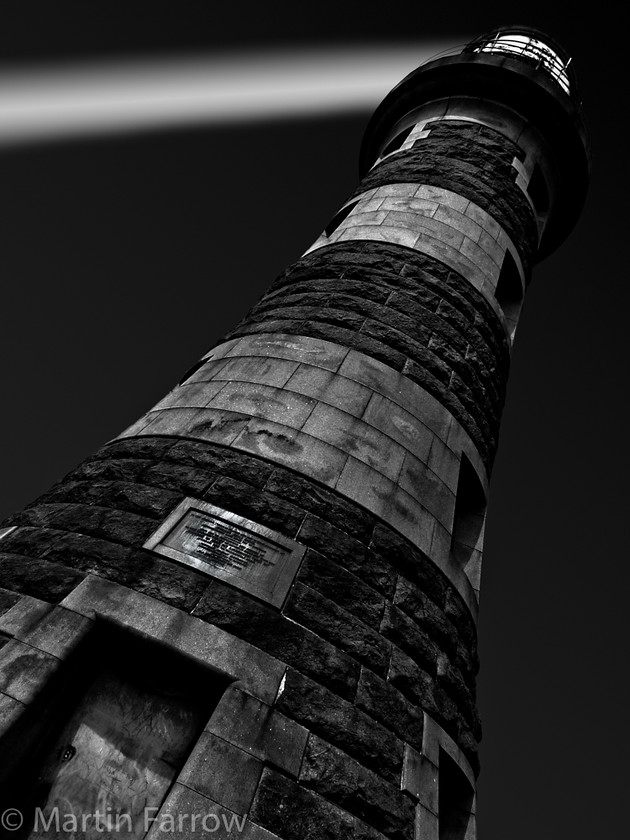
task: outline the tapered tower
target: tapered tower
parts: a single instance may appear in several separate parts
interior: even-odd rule
[[[160,403],[23,511],[10,518],[1,531],[0,697],[2,808],[16,808],[7,826],[16,837],[48,832],[84,837],[185,835],[290,840],[470,840],[475,837],[475,786],[481,730],[475,703],[476,629],[486,502],[514,334],[532,265],[560,245],[580,214],[590,165],[572,67],[563,50],[543,33],[511,26],[481,37],[460,52],[426,63],[401,82],[377,109],[364,135],[360,185],[305,254],[279,277],[244,319],[201,359]]]

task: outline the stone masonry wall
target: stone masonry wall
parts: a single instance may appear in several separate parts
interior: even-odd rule
[[[260,778],[251,819],[284,838],[300,837],[295,828],[283,828],[281,801],[298,820],[306,818],[299,808],[339,827],[348,815],[365,822],[365,837],[413,838],[414,797],[401,791],[404,744],[422,750],[423,710],[441,724],[476,769],[480,725],[475,707],[476,631],[470,613],[457,592],[424,555],[371,514],[303,476],[244,453],[209,444],[163,437],[148,437],[117,441],[103,448],[7,524],[17,526],[0,541],[4,612],[23,594],[55,604],[90,574],[101,576],[203,619],[246,641],[289,666],[275,709],[311,732],[299,770],[291,780],[269,765]],[[140,548],[162,519],[186,495],[216,503],[299,541],[308,548],[296,581],[281,612],[192,569],[177,565]],[[0,691],[11,691],[7,674],[0,669]],[[336,782],[331,781],[330,762],[334,762]]]

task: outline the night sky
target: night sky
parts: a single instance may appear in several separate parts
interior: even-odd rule
[[[619,75],[624,46],[614,54],[610,43],[616,34],[603,10],[581,19],[577,6],[553,13],[548,2],[523,4],[517,14],[484,4],[359,3],[261,4],[250,12],[241,4],[183,3],[25,3],[0,6],[0,78],[23,67],[45,68],[78,59],[146,56],[334,44],[442,39],[455,45],[498,25],[514,23],[539,27],[558,39],[573,54],[593,149],[593,175],[586,207],[569,240],[535,269],[518,330],[498,456],[493,473],[482,583],[479,701],[484,728],[478,822],[480,840],[626,837],[625,796],[628,698],[626,601],[630,579],[625,535],[628,459],[624,428],[627,380],[628,272],[621,258],[628,222],[627,75]],[[0,518],[25,505],[155,403],[208,348],[241,317],[284,267],[299,257],[356,186],[359,145],[369,113],[146,133],[0,149],[0,244],[2,287],[0,454],[2,469]]]

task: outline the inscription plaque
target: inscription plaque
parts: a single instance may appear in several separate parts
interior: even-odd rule
[[[167,518],[146,543],[144,547],[227,582],[277,607],[282,606],[305,551],[304,547],[286,537],[249,520],[210,504],[186,498]]]

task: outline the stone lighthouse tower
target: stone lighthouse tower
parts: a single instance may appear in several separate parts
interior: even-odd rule
[[[460,52],[431,61],[409,75],[386,97],[369,123],[361,153],[361,183],[306,253],[279,277],[245,318],[200,360],[161,402],[0,529],[0,744],[2,827],[13,837],[241,837],[252,840],[466,840],[475,837],[475,786],[480,726],[475,704],[476,630],[485,509],[513,339],[532,265],[560,245],[580,214],[588,181],[588,154],[572,69],[563,49],[542,33],[512,26],[479,38]]]

